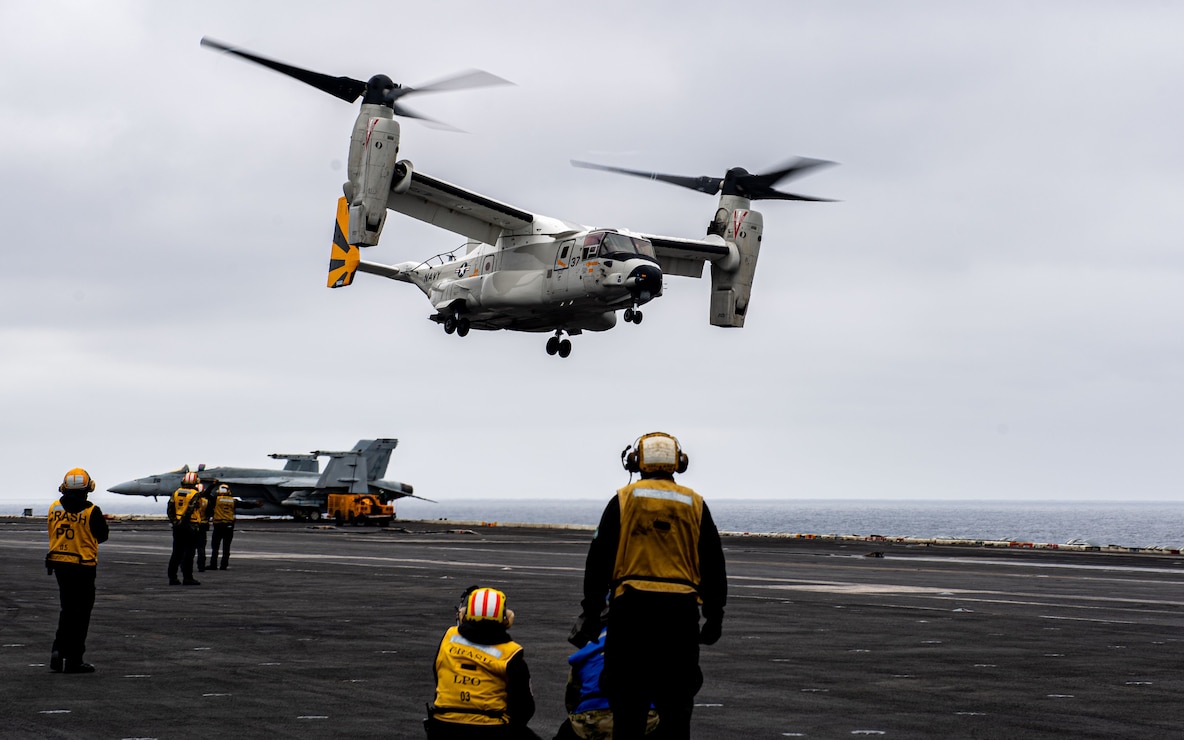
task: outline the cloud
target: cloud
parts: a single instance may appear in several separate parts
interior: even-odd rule
[[[432,497],[606,497],[622,478],[615,456],[637,435],[660,427],[679,435],[696,461],[686,481],[717,497],[1173,499],[1179,478],[1181,333],[1181,170],[1178,8],[1087,3],[966,7],[941,3],[821,5],[759,2],[733,14],[701,1],[674,6],[615,3],[561,10],[539,3],[454,3],[447,12],[360,2],[327,7],[283,3],[156,6],[133,3],[12,5],[0,8],[0,63],[17,73],[0,80],[0,171],[9,241],[0,287],[0,441],[6,473],[0,505],[41,505],[67,468],[83,463],[105,485],[190,463],[263,465],[269,452],[346,447],[361,437],[399,436],[390,474]],[[568,361],[545,356],[542,336],[503,333],[445,337],[415,289],[364,275],[346,291],[323,288],[329,240],[354,108],[273,73],[197,46],[206,34],[297,65],[363,79],[379,71],[412,85],[475,66],[515,81],[517,86],[421,97],[415,108],[473,133],[460,136],[406,123],[402,151],[420,170],[530,210],[579,222],[698,237],[716,207],[711,198],[673,187],[570,168],[570,158],[690,175],[721,175],[731,165],[759,171],[800,153],[841,163],[793,183],[794,190],[841,200],[830,204],[760,204],[767,228],[748,327],[736,332],[707,325],[708,281],[672,278],[641,324],[578,337]],[[462,240],[392,213],[382,242],[367,258],[392,263],[454,249]],[[369,44],[359,27],[392,27]]]

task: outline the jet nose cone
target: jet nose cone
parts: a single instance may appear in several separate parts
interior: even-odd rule
[[[637,298],[639,303],[644,303],[661,294],[663,277],[660,269],[657,265],[647,262],[636,267],[631,271],[626,281],[632,293]]]
[[[126,495],[150,495],[150,493],[144,490],[144,485],[139,481],[134,480],[113,485],[107,489],[109,492]]]

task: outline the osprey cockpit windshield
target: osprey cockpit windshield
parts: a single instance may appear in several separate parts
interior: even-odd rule
[[[628,236],[616,232],[606,231],[596,231],[588,234],[584,243],[585,259],[596,255],[601,259],[615,259],[622,260],[640,257],[657,263],[656,255],[652,244],[644,238]]]

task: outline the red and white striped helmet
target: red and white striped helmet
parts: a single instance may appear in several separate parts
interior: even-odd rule
[[[498,590],[490,588],[476,588],[467,594],[461,610],[461,620],[472,622],[487,620],[503,623],[506,621],[506,598],[504,593]]]

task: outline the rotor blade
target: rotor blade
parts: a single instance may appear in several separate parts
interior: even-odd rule
[[[807,196],[781,192],[770,188],[758,196],[755,196],[751,199],[758,200],[775,200],[798,201],[821,202],[837,202],[833,199]]]
[[[394,114],[399,117],[415,119],[434,129],[459,133],[466,133],[462,130],[451,125],[426,116],[418,113],[408,108],[404,105],[400,103],[394,103],[392,107]]]
[[[238,56],[296,79],[347,102],[354,102],[366,91],[366,82],[342,76],[335,77],[307,70],[263,57],[227,45],[207,37],[203,37],[200,42],[201,45]]]
[[[417,87],[403,87],[396,90],[394,98],[413,93],[424,93],[446,91],[500,85],[509,85],[514,83],[482,70],[473,69]]]
[[[816,168],[836,164],[831,161],[807,158],[797,158],[778,169],[767,173],[751,176],[755,181],[767,187],[771,187],[783,180],[800,176],[808,171]]]
[[[724,178],[696,177],[688,177],[633,170],[579,161],[571,160],[572,166],[630,175],[664,182],[687,188],[711,195],[718,193]]]

